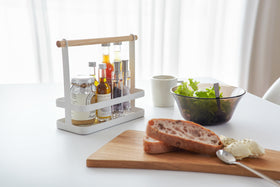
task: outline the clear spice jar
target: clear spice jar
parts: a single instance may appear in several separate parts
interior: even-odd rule
[[[129,95],[130,94],[131,84],[131,77],[129,69],[129,65],[128,60],[122,60],[122,65],[123,81],[123,96]],[[125,102],[124,101],[123,106],[124,112],[127,113],[131,110],[131,102],[130,100]]]
[[[77,76],[79,77],[72,78],[71,83],[72,84],[71,89],[71,104],[78,105],[87,105],[91,104],[96,103],[96,88],[94,84],[95,80],[95,78],[91,76]],[[96,111],[94,110],[95,111],[85,112],[75,111],[71,111],[72,124],[80,126],[93,124],[95,122],[96,116]]]

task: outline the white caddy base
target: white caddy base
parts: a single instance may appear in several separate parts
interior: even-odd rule
[[[73,125],[70,120],[70,124],[66,124],[65,122],[65,118],[59,119],[57,121],[57,128],[63,130],[70,132],[71,132],[82,135],[93,133],[113,126],[139,118],[144,116],[144,109],[135,107],[132,107],[130,111],[124,114],[124,116],[104,122],[98,123],[91,125],[87,125],[79,126]],[[132,93],[123,97],[116,98],[108,101],[93,104],[89,105],[70,105],[78,111],[89,111],[108,106],[122,102],[129,101],[127,100],[132,100],[143,97],[144,95],[144,90],[138,89],[134,89],[136,90]],[[64,98],[57,98],[56,103],[57,107],[65,108],[65,102]]]
[[[116,125],[133,120],[137,118],[140,118],[144,116],[144,109],[134,107],[129,113],[125,114],[125,116],[114,119],[104,122],[88,126],[82,126],[84,127],[73,125],[74,124],[68,125],[66,125],[65,122],[65,118],[64,118],[57,120],[57,128],[63,130],[70,132],[76,133],[77,134],[84,135],[96,132]]]

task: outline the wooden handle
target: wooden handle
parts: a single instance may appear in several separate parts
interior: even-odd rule
[[[73,40],[68,40],[68,46],[81,46],[86,45],[101,44],[117,42],[127,41],[131,41],[136,40],[138,39],[137,35],[131,35],[133,34],[126,36],[115,37],[99,38],[95,39],[91,39]],[[56,43],[57,47],[64,47],[66,46],[66,42],[63,40],[61,41],[57,41]]]

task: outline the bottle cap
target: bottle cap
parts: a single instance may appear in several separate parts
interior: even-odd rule
[[[99,65],[99,69],[106,69],[106,64],[104,63],[100,63]]]
[[[122,42],[116,42],[114,43],[112,44],[114,45],[122,45]]]
[[[100,45],[102,46],[110,46],[110,43],[104,43],[102,44]]]
[[[89,67],[96,67],[96,62],[90,62],[88,63]]]
[[[122,71],[124,72],[128,72],[129,70],[128,64],[128,60],[122,60]]]
[[[115,61],[114,64],[114,71],[119,73],[120,71],[120,63],[122,62],[118,61]]]

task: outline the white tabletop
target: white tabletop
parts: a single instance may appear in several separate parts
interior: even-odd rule
[[[0,112],[1,116],[0,129],[0,187],[19,186],[63,186],[67,187],[78,186],[152,186],[179,186],[272,186],[260,178],[193,172],[133,169],[87,168],[86,163],[86,158],[125,130],[145,130],[146,124],[149,119],[162,117],[166,118],[183,119],[179,113],[177,106],[166,108],[154,108],[151,100],[149,84],[139,81],[136,86],[141,89],[144,84],[146,96],[136,101],[136,105],[145,109],[145,117],[88,135],[78,135],[56,129],[56,120],[63,117],[63,109],[55,107],[55,99],[63,96],[63,85],[37,84],[15,85],[0,85]],[[247,93],[241,100],[231,120],[227,124],[206,127],[218,134],[236,138],[251,138],[260,143],[263,147],[280,151],[280,126],[279,122],[280,114],[280,106],[268,102],[251,94]]]

